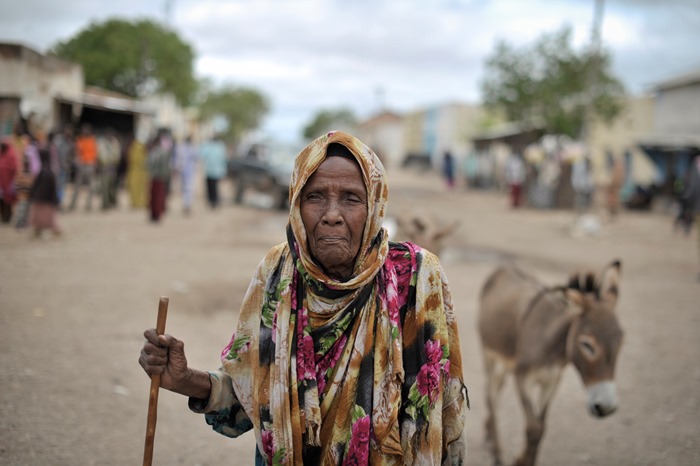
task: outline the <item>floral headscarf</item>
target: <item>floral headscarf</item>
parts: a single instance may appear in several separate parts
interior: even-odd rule
[[[290,189],[291,206],[286,243],[273,248],[262,261],[244,299],[236,333],[222,353],[223,371],[230,376],[236,395],[256,432],[259,455],[270,465],[295,464],[439,464],[446,457],[455,465],[463,461],[463,411],[466,399],[462,378],[458,335],[447,281],[436,257],[410,243],[390,243],[382,226],[388,193],[384,170],[377,156],[359,140],[343,132],[331,132],[313,141],[297,156]],[[359,163],[367,190],[368,214],[352,279],[342,283],[331,278],[312,260],[300,211],[300,191],[324,159],[330,143],[345,145]],[[207,420],[215,426],[232,415],[210,414]]]
[[[290,185],[290,200],[291,207],[290,224],[300,250],[300,258],[304,267],[314,279],[334,289],[351,290],[362,286],[370,281],[376,275],[386,256],[388,248],[388,236],[382,229],[388,195],[388,190],[384,169],[379,159],[369,148],[356,138],[342,132],[338,131],[329,133],[317,139],[307,146],[296,158]],[[307,238],[300,213],[300,194],[309,178],[326,158],[326,149],[332,143],[338,143],[349,149],[360,166],[367,193],[368,211],[367,221],[364,230],[359,256],[356,261],[353,278],[346,282],[338,282],[325,275],[320,266],[312,261],[307,242]]]

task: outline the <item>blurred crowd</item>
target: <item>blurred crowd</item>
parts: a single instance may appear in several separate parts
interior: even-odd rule
[[[486,151],[474,151],[465,156],[463,168],[466,183],[469,188],[506,190],[509,194],[511,207],[526,206],[542,209],[555,208],[573,209],[578,213],[586,213],[596,204],[610,217],[615,217],[623,206],[632,207],[635,187],[624,161],[607,153],[597,167],[589,153],[580,144],[545,141],[516,150],[499,147]]]
[[[3,225],[10,225],[18,229],[30,229],[36,237],[49,230],[56,236],[63,234],[58,219],[59,213],[73,212],[80,207],[89,212],[95,207],[105,211],[117,208],[120,190],[127,191],[130,208],[147,210],[149,221],[158,223],[167,209],[167,201],[173,190],[173,183],[178,184],[184,214],[189,215],[192,209],[195,178],[200,164],[206,178],[208,206],[215,208],[220,205],[219,182],[227,176],[227,148],[218,136],[196,146],[189,137],[178,142],[167,128],[161,128],[153,135],[121,134],[111,128],[93,129],[90,124],[83,124],[76,130],[68,126],[47,134],[32,134],[19,122],[14,127],[13,133],[0,138],[0,219]]]

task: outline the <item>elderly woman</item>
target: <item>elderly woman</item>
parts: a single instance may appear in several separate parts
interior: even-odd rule
[[[139,362],[148,374],[161,374],[161,386],[188,397],[191,410],[205,414],[206,420],[217,432],[233,438],[253,428],[257,440],[256,464],[319,464],[326,465],[463,464],[465,452],[464,415],[468,402],[462,376],[460,345],[448,283],[436,256],[411,243],[390,243],[382,226],[388,193],[384,169],[375,154],[357,139],[343,132],[331,132],[312,142],[297,156],[290,189],[290,212],[286,242],[271,249],[259,265],[242,304],[237,330],[221,354],[222,366],[218,371],[203,372],[188,367],[182,342],[169,335],[157,336],[154,329],[147,330]]]

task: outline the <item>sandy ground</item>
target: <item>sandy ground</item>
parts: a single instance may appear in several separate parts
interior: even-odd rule
[[[268,247],[284,239],[285,214],[254,207],[226,205],[214,212],[205,209],[201,194],[192,217],[183,216],[176,200],[161,225],[149,224],[143,211],[128,210],[125,196],[118,211],[62,214],[65,236],[59,239],[31,239],[29,233],[0,227],[0,465],[134,465],[142,462],[149,384],[137,361],[145,327],[154,327],[159,296],[171,297],[167,331],[184,340],[191,365],[204,369],[218,367],[218,352],[227,342],[237,320],[238,307],[251,274]],[[570,271],[586,268],[598,270],[615,257],[624,263],[618,312],[627,336],[619,359],[617,379],[621,405],[616,415],[601,421],[587,415],[584,390],[574,369],[568,368],[552,405],[539,459],[539,465],[700,465],[700,287],[695,240],[672,233],[670,216],[626,213],[596,237],[571,235],[571,213],[508,209],[504,195],[460,190],[448,193],[436,176],[391,172],[390,214],[422,207],[445,219],[457,219],[462,223],[442,255],[458,310],[465,374],[472,405],[467,422],[470,465],[490,464],[483,441],[483,375],[475,325],[478,292],[485,278],[501,261],[512,260],[554,285],[565,280]],[[211,431],[201,416],[190,413],[183,397],[161,390],[154,465],[252,464],[254,443],[252,433],[232,441]],[[506,462],[513,459],[523,443],[523,423],[511,380],[506,387],[500,409],[501,435]]]

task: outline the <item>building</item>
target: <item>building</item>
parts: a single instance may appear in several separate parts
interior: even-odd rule
[[[409,113],[404,118],[404,125],[403,129],[404,139],[403,144],[405,155],[420,154],[430,158],[433,166],[439,166],[444,152],[449,149],[458,161],[463,158],[472,148],[472,137],[478,133],[484,113],[481,106],[455,102],[434,106]]]
[[[639,145],[653,160],[659,172],[658,186],[661,194],[669,196],[676,194],[681,189],[692,158],[700,152],[700,69],[687,74],[675,77],[654,86],[655,98],[653,112],[653,123],[651,133],[639,139]]]
[[[79,65],[51,56],[45,56],[23,45],[8,43],[0,43],[0,134],[10,133],[15,122],[22,120],[33,130],[47,132],[58,124],[62,110],[61,106],[56,100],[56,96],[63,95],[70,99],[76,99],[82,94],[84,85],[83,71]]]
[[[112,128],[123,135],[139,134],[144,138],[154,134],[157,129],[163,127],[170,128],[178,139],[192,135],[196,141],[211,134],[211,122],[199,123],[197,111],[180,107],[172,95],[156,95],[138,99],[116,92],[92,86],[85,86],[83,70],[80,65],[51,56],[41,54],[21,44],[0,43],[0,135],[11,133],[16,122],[22,122],[31,133],[45,135],[52,130],[68,125],[78,127],[84,123],[90,123],[95,129]]]
[[[384,111],[358,124],[356,131],[358,138],[374,150],[380,158],[386,169],[390,169],[399,166],[405,154],[403,143],[403,118],[398,114],[388,111]]]
[[[587,144],[591,153],[598,184],[606,184],[610,175],[608,165],[608,156],[625,164],[626,171],[625,178],[634,185],[646,187],[653,185],[657,180],[657,171],[652,161],[640,146],[640,142],[648,138],[654,132],[654,109],[657,101],[652,94],[627,98],[622,112],[611,124],[596,118],[592,123]]]

